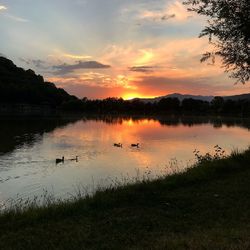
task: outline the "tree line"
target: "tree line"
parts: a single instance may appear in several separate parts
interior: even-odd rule
[[[139,99],[129,100],[124,100],[121,98],[107,98],[103,100],[90,100],[85,97],[81,100],[72,100],[62,105],[62,109],[70,111],[78,111],[88,113],[100,113],[120,114],[124,113],[133,114],[172,114],[177,115],[184,114],[193,115],[191,114],[200,115],[206,115],[210,114],[223,115],[231,115],[250,116],[250,100],[247,99],[233,100],[230,99],[226,100],[222,97],[216,97],[210,102],[201,100],[197,100],[190,98],[185,99],[181,101],[177,98],[163,98],[158,102],[145,102]]]

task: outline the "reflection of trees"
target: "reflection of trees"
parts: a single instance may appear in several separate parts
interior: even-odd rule
[[[108,115],[102,114],[104,115],[94,114],[85,114],[85,116],[81,119],[86,122],[90,120],[95,121],[99,121],[103,122],[107,124],[118,124],[122,125],[125,122],[131,121],[134,123],[138,123],[143,120],[146,119],[150,120],[153,119],[153,118],[149,116],[145,116],[137,115],[139,116],[133,115],[134,116],[128,115]],[[154,120],[156,120],[155,118]]]
[[[52,132],[56,128],[65,126],[76,121],[81,120],[84,122],[92,121],[101,122],[112,125],[117,124],[121,125],[125,122],[132,121],[134,124],[139,123],[146,119],[160,123],[163,126],[178,126],[182,125],[187,126],[193,126],[205,124],[210,124],[217,128],[221,128],[222,126],[233,127],[235,126],[250,129],[250,119],[233,118],[225,117],[204,117],[198,116],[194,117],[184,116],[134,116],[125,115],[127,116],[109,115],[87,115],[83,117],[67,118],[59,118],[23,119],[0,119],[0,136],[1,140],[0,147],[0,153],[7,153],[12,151],[25,145],[32,145],[38,141],[41,140],[44,133]]]
[[[191,127],[192,126],[206,124],[212,124],[215,128],[219,128],[224,125],[228,127],[234,127],[236,126],[244,128],[250,129],[250,119],[242,118],[219,117],[214,117],[204,116],[206,117],[198,116],[138,116],[131,116],[127,115],[123,116],[113,115],[86,115],[81,119],[86,122],[90,120],[97,121],[101,121],[108,124],[123,124],[123,122],[131,121],[134,123],[139,123],[145,119],[154,121],[159,123],[164,126],[178,126],[182,125]]]
[[[239,118],[219,117],[181,117],[178,119],[178,123],[177,121],[173,121],[171,124],[171,120],[168,119],[167,122],[164,120],[159,120],[159,122],[163,125],[177,125],[192,126],[205,124],[209,124],[213,125],[214,128],[220,128],[224,125],[228,127],[236,127],[234,126],[250,129],[250,119]]]
[[[223,125],[223,121],[221,120],[214,120],[212,123],[214,128],[221,128]]]
[[[181,119],[177,117],[173,118],[175,117],[171,117],[167,118],[159,118],[159,120],[158,120],[161,125],[166,126],[178,126],[182,124]]]
[[[41,140],[43,133],[47,133],[52,131],[58,127],[66,126],[67,124],[72,123],[78,120],[77,118],[65,119],[56,118],[51,119],[47,118],[47,119],[43,118],[39,119],[21,119],[23,118],[17,119],[5,119],[0,119],[0,136],[1,140],[0,147],[0,153],[7,153],[25,145],[32,145],[39,140]]]

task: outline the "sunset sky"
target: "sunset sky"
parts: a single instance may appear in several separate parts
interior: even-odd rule
[[[53,82],[58,86],[79,97],[97,98],[114,97],[122,97],[126,99],[134,97],[152,97],[174,93],[212,95],[229,95],[250,92],[250,85],[234,85],[235,80],[230,79],[221,69],[219,59],[214,66],[207,63],[200,64],[201,54],[209,50],[208,40],[198,38],[199,33],[206,22],[201,17],[186,11],[180,0],[0,0],[0,32],[1,36],[0,53],[12,60],[18,65],[27,69],[31,68],[44,76],[46,80]]]

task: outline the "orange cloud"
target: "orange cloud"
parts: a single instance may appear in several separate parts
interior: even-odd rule
[[[49,54],[48,57],[51,62],[56,62],[61,61],[66,62],[64,61],[71,63],[72,61],[74,62],[76,60],[89,60],[93,57],[89,55],[78,54],[74,54],[68,53],[59,49],[55,49],[52,54]]]
[[[136,59],[134,63],[134,65],[139,66],[143,65],[147,65],[147,64],[151,63],[154,57],[154,54],[152,50],[143,49],[139,51],[140,55]]]
[[[171,20],[175,22],[177,21],[180,22],[184,22],[188,20],[191,17],[190,14],[181,1],[176,0],[176,1],[168,3],[166,5],[164,9],[160,11],[148,10],[144,10],[139,13],[139,19],[151,21],[167,21],[165,20],[171,21]]]
[[[105,98],[111,96],[123,97],[125,99],[130,99],[136,97],[151,97],[169,94],[175,92],[193,94],[218,95],[224,93],[228,93],[232,94],[236,89],[233,84],[233,81],[228,79],[220,67],[220,61],[215,65],[200,64],[201,54],[210,49],[206,39],[192,38],[187,39],[155,39],[153,45],[146,41],[144,43],[132,43],[128,46],[118,45],[109,45],[98,58],[113,67],[103,71],[78,71],[73,73],[68,77],[55,78],[54,76],[48,80],[55,82],[60,86],[66,89],[71,93],[78,95],[80,97],[86,96],[91,97]],[[239,88],[247,93],[247,88]],[[93,91],[91,94],[91,87]]]

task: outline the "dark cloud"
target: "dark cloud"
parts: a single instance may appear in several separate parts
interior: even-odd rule
[[[168,15],[170,14],[165,14],[167,15],[163,15],[161,18],[162,21],[165,21],[176,17],[176,15],[174,14]]]
[[[42,60],[38,59],[29,59],[19,58],[20,61],[23,62],[28,65],[35,66],[37,68],[42,69],[46,69],[49,67],[46,67],[46,62]]]
[[[167,21],[171,19],[176,18],[176,14],[166,14],[162,13],[162,15],[160,14],[154,17],[148,17],[150,18],[146,17],[145,19],[146,21],[161,22]],[[142,25],[140,24],[142,23],[137,23],[138,26]]]
[[[45,66],[46,62],[42,60],[37,59],[39,60],[32,60],[32,63],[36,66],[34,67],[40,68],[44,68],[44,64]]]
[[[53,73],[53,74],[58,75],[65,75],[74,72],[75,70],[82,69],[106,69],[112,67],[109,65],[105,65],[96,61],[79,61],[75,64],[66,64],[66,63],[59,65],[52,66],[52,69],[56,71],[54,72]]]
[[[154,71],[154,67],[152,66],[132,66],[134,67],[129,67],[129,70],[135,72],[150,73]]]

